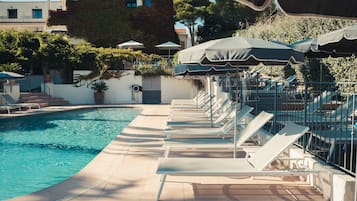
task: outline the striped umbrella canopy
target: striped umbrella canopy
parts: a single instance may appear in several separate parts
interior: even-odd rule
[[[277,8],[281,10],[285,13],[289,15],[314,16],[337,17],[357,19],[357,12],[355,11],[357,7],[357,0],[235,0],[250,7],[255,10],[261,11],[267,8],[270,4],[274,2]]]
[[[354,55],[352,54],[357,54],[357,25],[353,25],[348,27],[327,33],[320,36],[316,39],[311,38],[298,41],[291,44],[289,46],[300,51],[304,52],[305,56],[309,58],[316,58],[339,57],[346,57]]]
[[[227,38],[212,40],[178,52],[178,62],[182,64],[220,65],[224,65],[228,64],[236,66],[241,66],[245,65],[250,66],[262,64],[267,65],[286,65],[290,63],[294,64],[303,63],[304,57],[303,53],[280,43],[267,41],[260,39],[237,37],[231,37]]]
[[[335,57],[333,58],[342,57],[347,57],[352,55],[351,53],[343,52],[337,52],[331,51],[333,52],[320,50],[318,48],[317,39],[308,38],[310,39],[305,39],[289,44],[289,46],[300,51],[304,53],[305,57],[310,58],[322,58]]]
[[[316,42],[318,46],[318,51],[323,51],[339,53],[353,54],[357,53],[357,24],[352,26],[347,27],[334,31],[324,34],[318,37]]]
[[[234,73],[245,70],[248,70],[248,66],[243,66],[239,68],[232,66],[229,64],[222,66],[216,66],[212,65],[204,66],[200,64],[177,64],[173,70],[173,74],[174,76],[187,75],[198,75],[196,76],[203,75],[223,75],[229,73]]]

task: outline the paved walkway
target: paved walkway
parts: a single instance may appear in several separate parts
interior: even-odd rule
[[[63,182],[51,187],[35,193],[13,199],[11,200],[20,201],[64,200],[87,201],[95,200],[102,201],[148,201],[155,200],[160,180],[160,176],[155,174],[157,166],[157,158],[163,154],[161,147],[163,138],[162,132],[165,127],[169,106],[165,105],[136,105],[143,108],[142,113],[130,123],[128,127],[119,135],[89,164],[77,174]],[[203,177],[168,177],[167,182],[161,197],[162,200],[198,200],[202,201],[217,200],[254,201],[281,200],[303,200],[307,201],[318,200],[324,200],[318,192],[301,181],[294,178],[290,180],[284,180],[277,178],[268,178],[264,177],[246,178]],[[204,156],[216,156],[222,154],[227,155],[227,153],[216,153],[206,152]],[[202,153],[197,153],[191,152],[189,156],[202,156]],[[182,153],[172,153],[179,155],[189,155]]]

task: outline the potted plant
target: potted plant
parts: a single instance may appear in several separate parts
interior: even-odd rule
[[[92,82],[91,89],[95,90],[94,95],[95,104],[104,104],[104,92],[109,89],[108,88],[107,84],[103,81],[97,81],[93,83]]]

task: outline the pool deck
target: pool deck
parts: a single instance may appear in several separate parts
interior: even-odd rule
[[[163,155],[162,145],[164,137],[162,133],[165,128],[170,105],[125,105],[143,108],[142,112],[112,142],[83,169],[75,175],[61,183],[31,194],[11,199],[15,201],[30,201],[67,200],[86,201],[90,200],[109,201],[117,200],[124,201],[147,201],[156,200],[160,179],[160,175],[155,174],[157,166],[157,158]],[[222,201],[227,200],[247,201],[288,200],[320,201],[324,200],[319,192],[297,178],[252,177],[235,179],[222,177],[176,177],[172,176],[167,178],[160,200],[180,200],[201,201],[218,200]],[[231,153],[211,152],[181,152],[172,154],[188,156],[205,156],[210,157],[229,156]],[[63,107],[49,107],[40,112],[63,110]],[[79,107],[69,107],[74,110]],[[0,118],[8,115],[0,115]],[[10,116],[19,116],[19,114]]]

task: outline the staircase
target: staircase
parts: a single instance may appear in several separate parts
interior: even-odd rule
[[[53,106],[68,105],[70,103],[62,98],[60,98],[52,97],[43,93],[21,93],[19,102],[24,103],[36,103],[40,104],[41,107]]]

